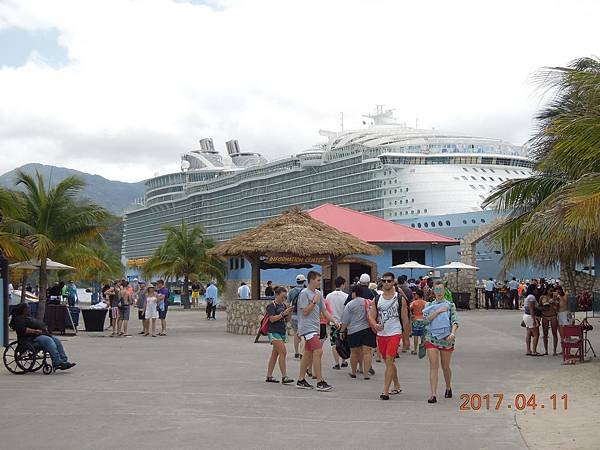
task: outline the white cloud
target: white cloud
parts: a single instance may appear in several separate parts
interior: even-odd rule
[[[14,27],[32,30],[53,27],[60,32],[60,44],[68,49],[70,63],[54,69],[37,56],[18,69],[3,67],[0,76],[0,173],[31,160],[67,166],[126,180],[142,179],[157,171],[176,170],[180,153],[195,147],[199,138],[212,135],[218,148],[224,152],[224,141],[236,137],[244,149],[259,151],[272,158],[299,151],[319,141],[318,128],[338,129],[338,111],[345,111],[345,127],[360,126],[360,115],[377,103],[396,108],[396,117],[411,124],[419,117],[419,125],[503,138],[518,144],[526,141],[531,131],[531,116],[539,104],[528,76],[543,65],[563,65],[577,57],[593,55],[598,47],[596,20],[600,12],[597,2],[578,2],[578,6],[558,1],[499,2],[457,1],[315,1],[255,0],[218,2],[211,0],[206,5],[164,0],[61,1],[25,0],[0,4],[0,29]]]

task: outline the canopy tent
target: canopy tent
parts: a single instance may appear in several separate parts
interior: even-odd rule
[[[261,258],[266,256],[267,262],[276,263],[314,263],[318,264],[331,263],[331,279],[335,278],[337,274],[337,263],[342,257],[355,254],[360,255],[379,255],[384,252],[378,247],[363,241],[347,233],[338,230],[315,219],[298,208],[294,208],[273,219],[218,245],[208,252],[214,256],[227,257],[237,257],[241,256],[249,260],[252,265],[252,299],[260,299],[260,278]]]
[[[416,269],[428,270],[434,268],[431,266],[425,265],[415,261],[410,261],[404,263],[389,267],[391,268],[389,269],[410,269],[411,279],[413,274],[413,270]]]
[[[456,261],[437,267],[437,269],[454,269],[456,270],[457,282],[457,287],[458,289],[459,271],[460,270],[462,269],[467,270],[479,270],[479,268],[478,267],[469,265],[461,262]]]

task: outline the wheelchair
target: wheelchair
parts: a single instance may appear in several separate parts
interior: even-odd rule
[[[3,355],[3,362],[8,371],[17,375],[36,372],[41,369],[45,375],[52,374],[56,370],[52,363],[49,353],[45,351],[31,342],[26,342],[12,341],[5,349]]]

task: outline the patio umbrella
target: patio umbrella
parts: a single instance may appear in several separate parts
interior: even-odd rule
[[[9,265],[10,268],[26,270],[38,270],[40,267],[40,261],[36,259],[31,259],[27,261],[23,261],[15,263]],[[75,270],[75,268],[52,260],[49,258],[46,259],[47,270],[69,270],[67,269]],[[25,277],[24,275],[22,285],[21,302],[25,302]]]
[[[476,270],[480,269],[478,267],[469,265],[461,262],[455,261],[456,262],[451,262],[445,265],[443,265],[436,268],[439,269],[456,269],[457,279],[457,290],[458,288],[458,284],[459,270],[462,269],[467,269]]]
[[[34,270],[39,269],[41,264],[39,260],[35,259],[31,259],[31,260],[10,264],[9,267],[17,269]],[[47,270],[75,270],[75,268],[71,266],[54,261],[49,258],[46,259]]]
[[[425,265],[415,261],[410,261],[404,263],[389,267],[391,268],[389,269],[410,269],[411,277],[412,280],[413,276],[413,270],[416,269],[421,269],[426,270],[434,268],[431,266]]]

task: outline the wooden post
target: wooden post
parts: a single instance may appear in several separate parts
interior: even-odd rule
[[[253,255],[251,259],[252,270],[251,289],[251,300],[259,300],[261,291],[260,286],[260,255]]]
[[[331,264],[331,271],[330,269],[331,277],[331,282],[332,290],[335,290],[335,279],[337,278],[338,274],[338,259],[332,255],[330,256]]]

